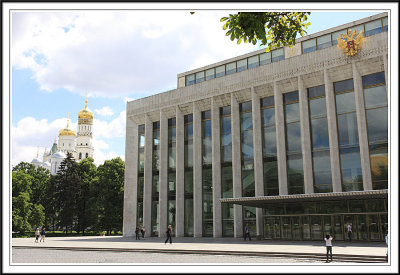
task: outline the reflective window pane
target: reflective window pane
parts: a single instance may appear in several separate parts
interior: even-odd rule
[[[317,117],[326,116],[326,98],[324,97],[319,98],[313,99],[309,101],[309,107],[310,117],[312,118]]]
[[[250,112],[246,112],[248,113],[243,113],[239,116],[241,116],[241,131],[243,131],[247,130],[252,129],[252,113]]]
[[[340,38],[338,39],[342,38],[340,36],[341,34],[345,34],[347,33],[347,29],[343,29],[345,30],[342,30],[332,33],[332,44],[333,46],[338,44],[338,43],[337,39]]]
[[[295,92],[284,93],[283,95],[284,103],[288,103],[293,101],[297,101],[299,100],[298,91],[293,91]]]
[[[186,78],[186,86],[192,85],[195,84],[195,74],[190,74],[192,75],[187,75]]]
[[[362,76],[363,87],[365,88],[371,85],[384,84],[385,82],[385,76],[384,72],[380,72],[372,74]]]
[[[351,148],[346,148],[340,149],[341,170],[342,172],[342,189],[344,192],[351,191],[361,191],[363,190],[361,161],[360,156],[359,147],[353,147]]]
[[[284,53],[283,48],[281,48],[279,49],[273,50],[271,54],[271,58],[272,62],[276,62],[284,59]]]
[[[332,181],[330,161],[330,156],[329,151],[321,151],[317,152],[313,152],[312,154],[314,178],[314,193],[324,193],[333,191],[332,186]]]
[[[226,75],[228,75],[236,72],[236,62],[231,62],[233,63],[226,64]]]
[[[297,123],[291,123],[286,125],[287,153],[290,154],[292,153],[301,152],[301,133],[300,124],[299,122]]]
[[[203,71],[201,72],[196,73],[196,83],[199,83],[204,81],[205,79],[205,72]]]
[[[329,136],[327,118],[323,117],[324,118],[312,119],[311,120],[312,144],[312,146],[313,150],[320,149],[329,149]]]
[[[275,125],[275,108],[267,108],[269,109],[264,109],[262,110],[263,120],[263,125],[266,126]]]
[[[276,131],[275,126],[270,126],[272,127],[268,127],[264,128],[264,134],[263,151],[263,155],[268,157],[277,155],[276,138]]]
[[[337,94],[336,97],[336,108],[337,114],[347,113],[348,112],[352,112],[356,110],[355,97],[355,96],[354,92],[348,92],[350,93]]]
[[[347,80],[336,82],[334,84],[334,89],[335,93],[336,93],[349,90],[354,90],[354,86],[353,79],[349,79]]]
[[[317,38],[317,46],[318,50],[324,49],[325,48],[330,47],[332,46],[331,41],[331,35],[329,34],[327,35],[325,35]]]
[[[287,156],[287,162],[288,184],[288,190],[289,194],[300,194],[304,193],[304,176],[302,160],[302,154],[298,154],[296,155]]]
[[[352,113],[338,115],[338,126],[339,140],[339,144],[341,147],[344,146],[357,145],[359,144],[358,131],[356,113],[354,112]]]
[[[233,181],[232,170],[232,166],[223,166],[221,169],[221,179],[222,197],[225,198],[229,198],[233,197]]]
[[[366,110],[367,121],[368,135],[369,142],[370,144],[386,142],[388,141],[388,108],[386,107],[382,107],[384,108],[381,108]]]
[[[373,186],[374,190],[384,189],[388,189],[388,145],[386,142],[385,144],[373,145],[370,146],[370,154],[371,170]]]
[[[288,104],[284,106],[285,112],[285,122],[288,123],[298,121],[300,120],[299,114],[300,115],[299,105],[298,103],[294,103],[292,104]]]
[[[272,160],[274,161],[264,161],[264,196],[274,196],[279,195],[279,190],[278,169],[278,165],[276,160]]]
[[[259,65],[259,56],[257,55],[258,56],[249,57],[248,60],[248,66],[249,70],[251,68],[258,67]]]
[[[271,63],[271,52],[267,52],[269,53],[264,53],[260,55],[260,65],[265,65]]]
[[[374,21],[366,23],[365,26],[365,36],[369,36],[382,32],[382,24],[381,19],[379,19]]]
[[[370,108],[385,106],[387,106],[387,97],[386,88],[385,84],[380,86],[364,89],[365,108],[369,109]]]
[[[225,65],[223,65],[215,68],[216,72],[216,78],[220,77],[225,75]]]
[[[237,61],[237,72],[244,71],[242,70],[247,70],[247,59],[242,59],[244,60]]]
[[[302,42],[302,50],[303,54],[304,54],[315,51],[316,49],[316,39],[314,39],[316,38],[305,41]]]
[[[382,19],[383,29],[384,31],[388,31],[388,17],[386,17]]]
[[[206,70],[206,80],[210,80],[215,78],[215,69],[214,68]]]

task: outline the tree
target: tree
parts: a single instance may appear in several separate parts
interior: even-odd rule
[[[99,193],[98,198],[101,205],[100,222],[102,227],[106,229],[110,235],[112,230],[117,231],[122,229],[123,209],[123,200],[124,172],[125,166],[124,161],[118,157],[111,160],[106,160],[103,165],[98,166],[98,177],[99,175],[98,189]]]
[[[25,192],[22,192],[17,195],[19,196],[12,197],[12,229],[15,233],[16,232],[24,233],[31,230],[32,228],[29,222],[29,218],[31,214],[31,206],[29,194]]]
[[[233,42],[236,38],[238,45],[242,42],[255,44],[260,41],[261,46],[267,45],[266,52],[270,51],[272,47],[279,48],[277,47],[294,46],[297,35],[299,34],[303,37],[306,33],[306,29],[312,23],[306,22],[306,21],[310,12],[239,12],[236,14],[229,14],[229,16],[221,18],[220,22],[225,22],[222,29],[227,30],[226,34]]]
[[[77,199],[77,232],[81,232],[84,236],[86,227],[96,228],[98,221],[98,206],[96,192],[96,184],[98,181],[97,172],[97,168],[95,164],[93,158],[86,158],[81,161],[78,165],[81,179],[79,187],[80,190]]]
[[[31,200],[32,203],[37,205],[44,204],[44,198],[47,186],[50,179],[50,173],[47,169],[42,167],[38,167],[33,173],[33,178],[31,187],[32,191]]]
[[[77,164],[70,153],[67,153],[67,157],[61,162],[59,171],[57,173],[56,182],[56,196],[58,201],[59,225],[65,228],[65,231],[68,232],[68,227],[72,233],[73,228],[76,223],[77,215],[77,206],[76,199],[80,196],[80,192],[79,187],[81,179],[79,173],[78,165]]]
[[[44,207],[40,204],[33,204],[30,217],[28,219],[31,226],[33,228],[39,227],[44,225],[45,219]]]

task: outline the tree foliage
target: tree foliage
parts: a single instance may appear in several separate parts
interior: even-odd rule
[[[260,41],[261,46],[267,45],[266,52],[270,51],[272,47],[278,48],[279,47],[292,46],[295,44],[295,40],[298,34],[305,36],[307,27],[312,23],[306,22],[306,21],[310,12],[239,12],[236,14],[229,14],[229,16],[221,18],[220,22],[225,22],[222,29],[227,30],[226,34],[233,42],[236,38],[238,45],[242,42],[255,44]]]

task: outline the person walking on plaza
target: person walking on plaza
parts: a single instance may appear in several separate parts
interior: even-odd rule
[[[333,237],[330,235],[328,233],[324,239],[326,243],[326,252],[327,250],[326,258],[326,262],[329,262],[329,258],[328,256],[330,253],[330,261],[334,260],[333,259],[332,252],[332,243]]]
[[[244,229],[245,233],[244,238],[245,241],[248,235],[250,241],[251,241],[250,230],[248,225],[247,223]]]
[[[348,222],[347,224],[347,230],[348,236],[350,243],[352,240],[352,228],[350,224]]]
[[[45,242],[45,236],[46,234],[45,227],[42,227],[42,229],[40,233],[41,238],[40,239],[40,243],[43,239],[43,242]]]
[[[172,244],[172,235],[171,237],[172,233],[172,227],[173,226],[169,225],[166,231],[167,237],[166,242],[165,240],[165,245],[168,241],[169,240],[170,240],[170,244]]]
[[[35,233],[35,241],[36,243],[39,242],[40,232],[39,228],[37,226]]]
[[[145,234],[146,230],[145,226],[143,225],[141,229],[142,236],[143,240],[145,238]]]
[[[136,240],[140,240],[139,231],[139,227],[136,227],[135,231],[136,239]]]

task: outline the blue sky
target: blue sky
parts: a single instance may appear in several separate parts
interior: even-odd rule
[[[259,49],[255,46],[244,44],[238,45],[225,36],[219,18],[233,11],[215,10],[196,11],[195,15],[190,15],[188,11],[147,10],[143,11],[78,11],[54,11],[46,12],[25,10],[11,13],[11,31],[12,95],[11,126],[12,162],[13,166],[21,161],[31,161],[36,155],[37,145],[41,155],[45,148],[50,148],[54,139],[60,129],[66,126],[67,112],[71,120],[70,128],[76,129],[78,111],[84,107],[85,93],[89,93],[88,106],[95,116],[94,129],[95,162],[100,165],[104,160],[119,156],[124,159],[125,145],[125,117],[126,101],[170,90],[176,88],[177,74],[202,66]],[[307,32],[310,34],[382,12],[377,10],[363,11],[354,10],[348,11],[343,10],[339,12],[325,11],[312,11],[309,21],[311,25]]]

